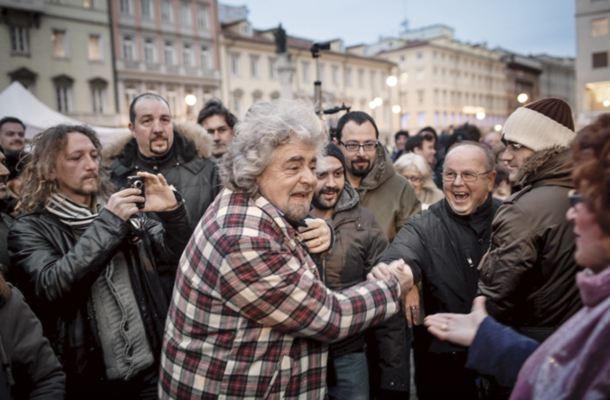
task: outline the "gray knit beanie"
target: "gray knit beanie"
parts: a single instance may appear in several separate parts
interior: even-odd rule
[[[527,105],[516,110],[510,115],[505,124],[504,129],[503,138],[508,141],[516,142],[536,151],[557,147],[562,147],[566,148],[570,146],[575,137],[574,125],[571,108],[568,103],[559,98],[545,98]]]

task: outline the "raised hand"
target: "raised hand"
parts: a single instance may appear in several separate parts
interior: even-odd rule
[[[441,340],[446,340],[460,345],[467,346],[471,345],[475,337],[480,325],[488,315],[485,306],[485,296],[478,296],[473,302],[472,310],[470,314],[461,314],[441,313],[428,316],[425,318],[424,322],[427,327],[429,332]]]
[[[326,222],[322,219],[314,219],[310,218],[305,220],[307,227],[299,227],[298,230],[303,238],[308,247],[310,253],[313,254],[321,253],[329,249],[331,242],[331,233],[330,228]]]
[[[145,188],[146,196],[145,207],[139,211],[146,212],[160,212],[173,210],[178,207],[178,202],[172,190],[161,173],[156,175],[144,172],[138,172],[137,175],[145,178]]]

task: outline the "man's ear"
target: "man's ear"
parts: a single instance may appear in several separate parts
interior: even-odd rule
[[[493,189],[494,184],[497,173],[494,169],[489,175],[490,182],[489,182],[488,186],[488,190],[490,193]]]
[[[133,137],[135,138],[135,132],[133,123],[130,122],[128,126],[128,128],[130,131]]]
[[[332,140],[334,144],[339,145],[339,142],[336,137],[333,137]]]

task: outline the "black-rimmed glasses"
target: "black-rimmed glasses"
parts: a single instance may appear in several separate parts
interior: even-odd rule
[[[453,181],[458,177],[456,176],[461,176],[461,179],[465,182],[473,182],[477,180],[480,175],[488,174],[493,171],[487,171],[482,173],[468,172],[457,173],[453,172],[443,172],[442,176],[442,180],[448,182]]]
[[[359,143],[346,143],[342,141],[338,142],[345,147],[347,151],[352,152],[357,152],[361,147],[365,151],[371,151],[375,150],[379,142],[378,141],[361,144]]]

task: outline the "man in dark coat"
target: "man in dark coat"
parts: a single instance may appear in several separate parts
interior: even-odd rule
[[[506,149],[502,157],[511,167],[510,180],[520,185],[521,189],[505,200],[493,223],[493,232],[489,252],[480,263],[481,279],[478,290],[487,298],[486,304],[488,312],[501,323],[508,325],[525,335],[542,342],[571,316],[583,306],[574,277],[579,270],[574,258],[575,246],[575,236],[572,223],[566,220],[565,216],[570,206],[568,193],[573,187],[571,175],[573,169],[569,147],[575,136],[571,109],[565,101],[557,98],[546,98],[517,109],[507,120],[504,128],[503,139]]]
[[[145,180],[145,199],[140,189],[130,188],[111,194],[113,189],[100,165],[101,145],[95,133],[88,127],[59,125],[39,134],[33,142],[32,159],[22,176],[21,208],[25,214],[16,219],[9,233],[8,244],[12,267],[17,276],[17,283],[42,324],[45,333],[65,370],[67,399],[128,398],[156,399],[159,359],[164,323],[168,307],[168,298],[163,290],[157,266],[162,264],[175,266],[190,236],[188,214],[180,195],[172,191],[163,177],[142,172],[137,174]],[[146,217],[147,212],[155,212],[161,223]],[[137,203],[145,204],[140,210]]]
[[[450,150],[446,157],[443,174],[445,198],[434,204],[426,211],[410,219],[398,233],[389,249],[383,255],[380,261],[385,262],[402,259],[412,268],[416,282],[421,281],[423,290],[423,304],[428,315],[441,312],[468,313],[477,291],[478,275],[477,265],[489,247],[492,221],[501,201],[492,198],[491,192],[496,174],[494,170],[495,162],[494,156],[486,146],[473,142],[462,142]],[[414,352],[416,385],[419,399],[441,399],[448,398],[477,399],[476,376],[472,371],[466,369],[467,349],[434,338],[425,329],[415,330]],[[405,310],[410,315],[417,314],[416,310]]]
[[[358,195],[345,178],[346,168],[344,156],[340,148],[330,142],[325,149],[325,157],[318,163],[317,172],[318,181],[312,201],[312,215],[324,219],[334,227],[336,240],[331,252],[319,267],[321,277],[328,288],[339,291],[343,290],[365,281],[367,275],[377,263],[383,252],[389,244],[383,230],[370,211],[360,206]],[[369,398],[369,374],[375,393],[379,391],[379,398],[389,398],[379,386],[396,389],[401,392],[403,398],[407,398],[409,389],[409,377],[406,360],[402,359],[394,346],[394,342],[374,327],[367,332],[370,337],[369,346],[374,347],[381,360],[368,371],[365,349],[365,331],[329,345],[329,369],[328,382],[330,399],[356,400]]]
[[[7,238],[9,229],[13,222],[13,218],[9,215],[2,211],[0,211],[0,262],[5,268],[5,270],[9,270],[10,266],[10,262],[7,250]],[[9,171],[5,164],[5,160],[4,149],[0,145],[0,209],[3,209],[2,205],[3,205],[10,195],[8,193],[7,184],[9,176]]]
[[[133,138],[126,143],[123,139],[118,141],[105,150],[105,157],[117,160],[111,166],[111,180],[117,188],[127,187],[127,176],[135,175],[138,171],[163,174],[169,184],[174,186],[183,196],[191,219],[191,233],[221,188],[218,174],[214,162],[209,159],[210,155],[211,139],[204,129],[198,125],[185,123],[180,125],[174,124],[168,104],[163,98],[155,94],[145,93],[135,98],[130,107],[130,128]]]

